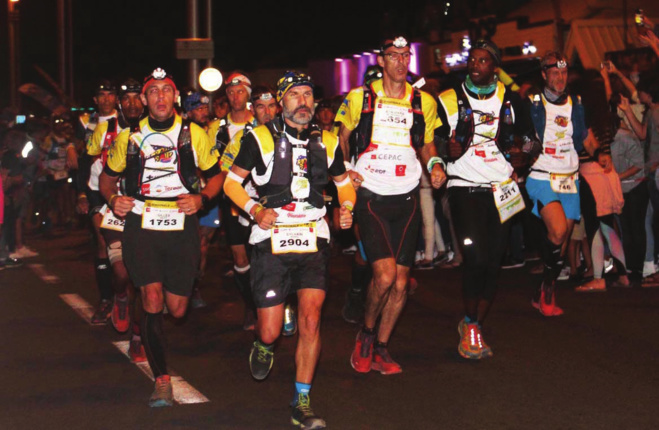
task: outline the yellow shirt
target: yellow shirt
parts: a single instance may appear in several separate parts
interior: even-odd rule
[[[361,116],[364,94],[363,96],[364,88],[360,87],[350,91],[344,100],[337,113],[335,121],[343,124],[351,131],[355,129],[359,122]],[[422,109],[425,121],[426,127],[424,139],[424,143],[430,143],[434,141],[434,130],[442,125],[441,121],[437,115],[437,106],[435,100],[427,93],[420,91],[421,97]],[[372,87],[377,97],[373,105],[377,107],[377,98],[386,97],[383,86],[383,80],[380,79],[373,82]],[[405,96],[400,100],[405,100],[411,109],[410,101],[412,97],[413,88],[409,83],[405,83]]]

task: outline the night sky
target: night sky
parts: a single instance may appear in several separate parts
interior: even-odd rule
[[[336,7],[339,3],[311,1],[307,2],[255,2],[214,0],[213,5],[213,32],[216,56],[212,63],[223,72],[239,69],[249,72],[262,67],[303,67],[311,58],[331,58],[377,47],[384,34],[404,33],[411,38],[423,36],[428,27],[437,23],[429,21],[429,11],[446,2],[418,1],[348,2],[350,9]],[[102,77],[118,80],[131,76],[140,80],[158,65],[183,80],[185,76],[186,62],[174,59],[174,38],[186,37],[186,1],[120,0],[103,1],[87,0],[73,0],[74,54],[74,78],[76,99],[88,105],[93,83]],[[21,28],[22,82],[34,82],[50,90],[48,85],[33,68],[34,63],[44,69],[57,81],[56,0],[20,0]],[[6,6],[2,5],[0,20],[3,24],[0,36],[1,56],[5,62],[7,57]],[[0,104],[7,105],[7,67],[0,68]],[[471,0],[455,6],[464,9],[476,3],[490,3],[482,0]],[[458,11],[452,11],[448,18],[454,23]],[[199,8],[203,10],[204,2],[199,0]],[[379,9],[372,10],[376,3]]]

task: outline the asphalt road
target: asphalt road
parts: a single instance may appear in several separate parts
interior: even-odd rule
[[[313,409],[335,429],[659,429],[656,408],[659,401],[658,355],[659,289],[609,289],[607,293],[575,294],[567,283],[560,285],[558,299],[566,315],[548,320],[530,306],[530,297],[539,280],[525,268],[503,271],[497,300],[484,329],[484,337],[495,353],[493,358],[477,362],[464,360],[457,354],[457,323],[462,316],[459,295],[460,270],[414,271],[420,287],[411,295],[390,343],[390,353],[403,367],[402,375],[358,374],[348,364],[357,328],[341,320],[340,311],[349,277],[350,257],[338,254],[331,261],[331,287],[324,311],[322,330],[323,349],[311,395]],[[97,302],[88,234],[79,230],[58,233],[54,239],[28,238],[28,243],[42,254],[22,267],[0,271],[0,429],[290,429],[288,404],[294,392],[294,337],[279,340],[272,373],[263,383],[252,380],[246,363],[253,334],[242,330],[242,306],[232,280],[220,277],[221,267],[227,263],[225,249],[213,246],[202,291],[208,307],[192,311],[181,322],[166,317],[169,366],[210,401],[153,410],[146,405],[154,384],[112,344],[129,338],[108,327],[90,327],[60,296],[75,293],[92,305]]]

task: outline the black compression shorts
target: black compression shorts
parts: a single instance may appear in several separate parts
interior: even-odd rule
[[[364,188],[358,189],[355,212],[362,242],[367,258],[371,262],[386,258],[395,258],[396,264],[408,267],[413,266],[421,219],[418,188],[406,194],[387,196],[378,195]]]

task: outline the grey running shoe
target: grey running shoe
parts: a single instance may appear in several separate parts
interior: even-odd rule
[[[259,380],[263,380],[268,376],[273,364],[274,358],[273,345],[269,348],[265,346],[259,341],[255,341],[251,350],[249,358],[250,370],[254,379]]]
[[[202,308],[207,306],[207,304],[201,295],[200,292],[199,288],[195,287],[191,296],[190,301],[190,305],[192,309],[197,309]]]
[[[291,420],[292,424],[302,429],[326,429],[326,422],[320,417],[313,412],[310,406],[310,399],[308,394],[299,393],[298,396],[297,401],[292,404],[292,411]]]
[[[95,312],[91,318],[91,325],[106,325],[111,316],[113,308],[113,300],[101,300]]]
[[[286,304],[284,312],[284,321],[282,329],[282,335],[287,337],[295,335],[297,331],[297,319],[295,307],[291,304]]]
[[[170,377],[169,375],[163,375],[157,378],[156,378],[154,391],[150,398],[149,403],[149,407],[165,407],[173,405],[173,390]]]

